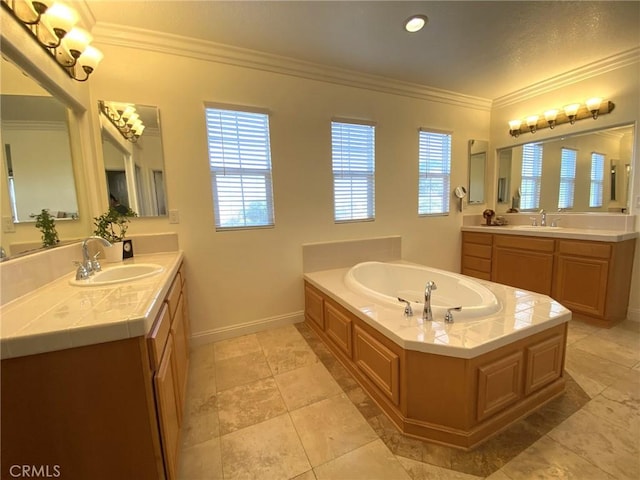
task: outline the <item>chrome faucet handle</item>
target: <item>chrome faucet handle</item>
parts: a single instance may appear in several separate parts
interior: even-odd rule
[[[101,265],[98,259],[99,256],[101,252],[97,252],[92,258],[89,262],[90,262],[91,266],[91,270],[94,272],[100,272],[102,269]]]
[[[413,316],[413,311],[409,301],[401,298],[399,297],[397,297],[398,301],[406,303],[406,305],[404,309],[404,315],[408,317],[411,316]]]
[[[89,278],[90,274],[83,262],[77,261],[72,262],[77,266],[76,274],[75,279],[78,280],[85,280]]]
[[[534,226],[537,226],[537,218],[532,216],[533,217],[529,217],[530,220],[532,220],[532,224],[530,225]]]
[[[445,323],[450,323],[448,324],[454,323],[454,318],[452,312],[453,311],[461,311],[462,307],[460,306],[456,307],[448,308],[444,318]]]

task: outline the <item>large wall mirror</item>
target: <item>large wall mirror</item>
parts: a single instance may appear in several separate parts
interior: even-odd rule
[[[158,107],[128,103],[100,101],[99,105],[103,156],[110,205],[125,205],[142,217],[167,215],[164,170],[164,163]],[[113,109],[105,109],[105,105],[132,106],[145,128],[140,136],[132,136],[127,128],[123,129],[126,122],[109,114]]]
[[[633,124],[615,127],[536,142],[534,136],[527,136],[530,143],[499,150],[497,154],[497,207],[502,213],[510,209],[520,211],[535,211],[541,209],[549,211],[627,213],[629,208],[630,180],[633,164],[633,150],[635,130]]]
[[[471,139],[469,142],[469,179],[468,204],[480,204],[485,203],[486,160],[487,161],[488,142],[486,141]]]
[[[2,180],[3,184],[2,213],[3,221],[9,217],[14,223],[33,222],[42,209],[48,209],[57,220],[78,219],[78,203],[74,178],[68,122],[70,113],[67,107],[19,70],[14,64],[2,58],[1,62],[0,97],[2,152]]]

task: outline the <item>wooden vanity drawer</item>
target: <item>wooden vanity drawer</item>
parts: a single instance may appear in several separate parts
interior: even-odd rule
[[[572,241],[568,240],[558,240],[558,253],[568,255],[583,256],[596,258],[609,259],[611,252],[611,245],[606,243],[598,242]]]
[[[494,244],[495,247],[511,248],[522,250],[529,250],[543,252],[553,253],[555,240],[546,238],[538,238],[521,236],[503,235],[495,235]]]
[[[150,333],[147,339],[148,341],[149,352],[151,367],[154,371],[159,367],[160,363],[170,331],[171,325],[171,320],[169,314],[169,309],[167,303],[163,303],[160,312],[157,317]]]
[[[483,233],[463,232],[463,242],[473,243],[477,244],[492,245],[492,235],[487,233]]]
[[[491,272],[491,258],[481,258],[470,256],[463,256],[463,269],[469,269],[482,272],[489,273]]]
[[[487,259],[491,259],[492,253],[492,247],[489,245],[472,244],[465,243],[463,246],[463,255],[468,256],[477,257]]]
[[[181,276],[179,272],[178,272],[175,277],[169,290],[166,300],[169,306],[169,312],[172,319],[174,318],[179,304],[180,295],[182,290],[182,285]]]

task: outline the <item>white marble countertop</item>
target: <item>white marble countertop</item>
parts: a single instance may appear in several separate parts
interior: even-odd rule
[[[620,242],[638,237],[638,232],[634,232],[614,230],[571,228],[558,227],[554,228],[537,227],[525,228],[523,230],[524,225],[488,226],[484,225],[478,225],[474,226],[465,226],[461,227],[461,231],[516,235],[557,238],[585,240],[608,242]]]
[[[164,270],[159,274],[133,281],[101,286],[81,287],[69,285],[69,280],[75,277],[74,273],[66,275],[4,305],[0,310],[0,353],[2,359],[29,355],[147,335],[160,309],[162,302],[170,287],[170,282],[177,272],[183,258],[182,252],[170,252],[136,256],[123,262],[124,264],[147,263],[159,264]],[[103,264],[104,270],[114,264]]]
[[[405,349],[462,358],[472,358],[554,326],[567,322],[571,319],[571,312],[548,296],[472,278],[492,291],[498,297],[502,308],[496,313],[485,318],[456,321],[452,324],[445,324],[442,318],[430,322],[421,320],[421,312],[417,312],[411,317],[403,316],[404,305],[399,302],[397,308],[386,307],[375,303],[372,299],[352,292],[344,283],[344,277],[349,267],[308,273],[303,276],[306,280],[321,291],[330,296],[352,313]]]

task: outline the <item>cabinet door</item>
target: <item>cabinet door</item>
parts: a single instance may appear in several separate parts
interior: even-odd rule
[[[558,255],[556,262],[556,280],[554,286],[553,298],[571,310],[583,314],[601,317],[605,314],[605,303],[607,291],[609,261],[599,259]]]
[[[552,285],[553,263],[553,255],[549,253],[545,253],[499,247],[496,247],[493,252],[492,281],[503,284],[536,292],[547,295],[551,294]]]
[[[325,328],[324,321],[323,297],[309,285],[305,285],[305,316],[312,321],[322,330]]]
[[[154,378],[154,385],[157,401],[158,417],[162,438],[162,445],[165,468],[168,480],[176,479],[176,472],[180,432],[178,406],[176,401],[175,382],[176,373],[175,368],[173,342],[172,336],[170,336],[167,342],[162,360]]]
[[[186,388],[187,382],[188,360],[188,352],[185,325],[183,311],[183,300],[181,296],[175,316],[172,322],[171,333],[173,338],[174,356],[175,372],[176,400],[178,408],[178,416],[179,424],[182,424],[182,416],[185,403]]]

